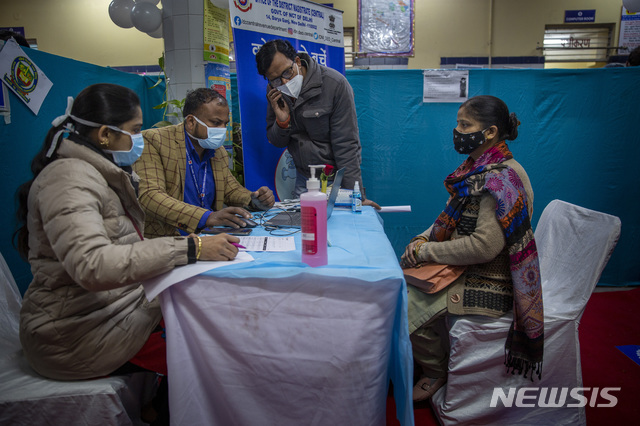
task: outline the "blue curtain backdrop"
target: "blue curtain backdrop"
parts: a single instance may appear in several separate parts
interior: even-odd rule
[[[521,121],[520,136],[509,144],[519,162],[526,168],[535,190],[533,225],[535,226],[545,206],[554,198],[621,217],[622,235],[601,280],[601,284],[618,285],[640,285],[640,269],[635,257],[640,251],[640,191],[634,165],[640,156],[639,109],[636,103],[640,97],[640,67],[584,70],[470,70],[470,95],[490,94],[502,98]],[[412,205],[412,213],[383,213],[386,232],[398,256],[410,238],[426,229],[440,212],[448,198],[441,181],[464,159],[452,149],[452,130],[455,126],[458,104],[422,104],[422,72],[418,70],[347,70],[346,75],[354,90],[363,150],[363,176],[368,197],[383,205]],[[133,88],[141,98],[145,128],[162,119],[162,111],[152,109],[163,100],[164,84],[150,90],[156,78],[129,74],[28,49],[30,56],[55,84],[37,117],[11,93],[11,125],[0,119],[0,171],[3,181],[0,191],[0,250],[7,261],[23,293],[31,278],[28,264],[21,260],[10,242],[16,225],[14,195],[19,185],[31,178],[30,160],[39,149],[52,119],[63,113],[68,95],[74,96],[87,85],[99,82],[110,82]],[[231,75],[233,118],[239,117],[236,77]]]
[[[611,285],[640,285],[640,264],[635,257],[640,251],[640,192],[635,164],[640,156],[640,107],[640,67],[575,70],[470,70],[469,95],[492,95],[503,99],[520,120],[519,137],[509,145],[516,158],[527,170],[535,192],[533,221],[534,228],[544,208],[551,200],[558,199],[621,217],[623,233],[599,283]],[[443,185],[443,179],[465,159],[452,148],[452,135],[459,103],[423,103],[423,75],[421,70],[347,70],[346,75],[354,90],[363,154],[362,173],[368,197],[382,205],[412,205],[412,213],[386,213],[382,215],[386,232],[398,256],[412,237],[426,229],[442,210],[448,197]],[[232,90],[236,84],[232,75]]]
[[[54,84],[39,112],[38,116],[34,115],[20,99],[12,93],[9,94],[11,110],[11,124],[5,124],[4,117],[0,116],[0,176],[3,182],[0,188],[0,250],[11,270],[22,293],[26,290],[32,277],[28,263],[22,260],[12,245],[12,235],[16,228],[15,211],[15,192],[20,185],[32,178],[30,167],[31,160],[41,147],[53,119],[65,112],[67,96],[75,96],[88,85],[96,83],[113,83],[128,87],[135,91],[140,98],[145,128],[149,128],[155,123],[162,120],[162,110],[154,110],[153,107],[163,102],[165,83],[151,89],[158,77],[146,77],[97,66],[26,48],[25,52],[41,69]]]

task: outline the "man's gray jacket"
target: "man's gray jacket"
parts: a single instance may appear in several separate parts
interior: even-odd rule
[[[320,65],[306,54],[299,54],[303,64],[306,68],[306,73],[299,97],[293,103],[288,96],[283,96],[290,109],[290,125],[286,130],[277,125],[274,110],[268,104],[267,123],[267,135],[269,142],[275,146],[288,149],[294,160],[297,174],[310,178],[309,165],[322,164],[329,164],[339,168],[346,168],[341,187],[352,189],[357,179],[363,188],[360,166],[361,162],[361,149],[353,91],[346,78],[336,70]]]

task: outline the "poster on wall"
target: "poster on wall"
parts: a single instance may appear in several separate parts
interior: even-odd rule
[[[414,29],[415,23],[414,0],[358,0],[359,51],[366,53],[370,56],[414,56]]]
[[[469,87],[469,70],[423,70],[423,103],[435,103],[439,102],[454,103],[460,103],[464,102],[468,99]]]
[[[635,13],[629,12],[623,5],[622,10],[620,25],[619,41],[618,45],[628,49],[619,49],[617,54],[625,55],[635,48],[640,46],[640,13]]]
[[[231,105],[229,49],[229,12],[227,9],[218,7],[213,4],[211,0],[204,0],[204,20],[203,25],[205,71],[206,87],[212,88],[225,97],[228,103]],[[229,118],[229,123],[227,126],[227,136],[225,140],[225,146],[228,150],[232,145],[232,124],[233,120],[230,107]]]
[[[326,6],[302,0],[230,0],[230,13],[233,35],[237,74],[239,106],[242,124],[243,158],[246,188],[253,190],[265,185],[271,188],[279,201],[292,197],[296,176],[292,158],[285,149],[273,147],[268,141],[266,135],[267,91],[267,81],[257,73],[256,54],[262,45],[271,39],[286,39],[300,52],[304,52],[321,65],[333,68],[344,74],[345,68],[342,12]]]
[[[1,92],[0,101],[0,113],[6,112],[10,112],[10,106],[9,102],[8,93],[5,85],[0,83],[0,87],[2,88]]]
[[[14,39],[8,39],[0,52],[0,77],[3,83],[20,98],[35,115],[37,115],[43,102],[51,88],[53,84],[42,71],[29,57]]]

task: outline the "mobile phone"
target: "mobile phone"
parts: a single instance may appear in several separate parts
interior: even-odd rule
[[[208,228],[204,228],[201,232],[203,234],[208,234],[213,235],[217,234],[226,233],[230,235],[241,236],[246,236],[251,234],[252,230],[251,228],[243,228],[221,227],[212,227]]]
[[[285,106],[284,99],[283,101],[282,96],[279,100],[278,98],[277,104],[282,108],[286,107]],[[274,90],[273,89],[273,88],[269,82],[267,86],[268,87],[268,91]]]

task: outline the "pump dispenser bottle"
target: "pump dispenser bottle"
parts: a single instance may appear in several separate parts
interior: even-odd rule
[[[301,214],[302,220],[301,224],[302,256],[302,261],[312,267],[326,265],[328,261],[327,256],[327,199],[326,195],[320,191],[320,182],[316,177],[316,168],[323,168],[325,165],[310,165],[311,178],[307,182],[307,192],[300,195]]]
[[[352,212],[358,214],[362,213],[362,202],[360,189],[359,185],[359,181],[355,181],[355,183],[352,195]]]

